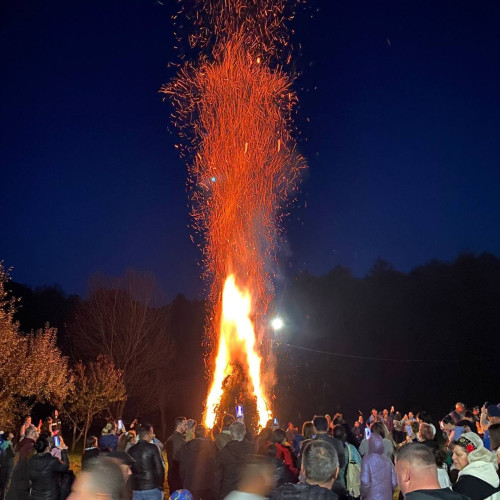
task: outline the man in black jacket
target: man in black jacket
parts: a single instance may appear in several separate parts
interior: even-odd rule
[[[182,483],[179,472],[179,457],[178,457],[180,450],[186,445],[185,436],[187,428],[187,421],[185,417],[177,417],[175,420],[175,430],[167,440],[165,445],[168,465],[168,471],[167,478],[170,494],[177,490],[182,488]]]
[[[335,438],[328,435],[328,424],[327,419],[323,416],[316,416],[313,420],[313,424],[316,430],[316,435],[315,440],[320,440],[328,442],[333,446],[337,453],[339,463],[339,467],[342,469],[345,464],[345,456],[344,445],[341,440]]]
[[[128,453],[135,461],[132,467],[132,487],[135,492],[142,493],[145,498],[145,494],[153,500],[161,500],[163,494],[164,470],[159,450],[157,446],[151,443],[154,436],[153,428],[149,425],[143,425],[138,432],[139,439],[138,443],[130,448]]]
[[[193,500],[212,500],[212,479],[216,461],[217,451],[215,443],[206,437],[207,431],[203,425],[196,425],[194,432],[195,438],[187,443],[179,452],[179,467],[183,488],[189,490],[193,496]]]
[[[441,488],[438,479],[437,468],[433,452],[430,447],[424,445],[419,443],[411,443],[402,447],[397,453],[395,467],[399,485],[404,496],[405,500],[467,500],[470,498],[455,492],[448,488]]]
[[[252,442],[245,440],[246,430],[245,424],[237,421],[231,424],[229,428],[231,439],[219,452],[216,459],[215,474],[213,486],[213,492],[216,499],[223,499],[232,491],[237,489],[238,483],[241,478],[241,473],[251,455],[255,452],[255,447]]]

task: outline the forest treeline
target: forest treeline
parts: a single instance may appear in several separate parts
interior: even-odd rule
[[[322,277],[300,272],[279,294],[272,309],[284,318],[285,328],[275,334],[273,345],[277,360],[277,382],[274,399],[278,414],[301,421],[318,412],[343,410],[348,415],[393,404],[407,408],[425,408],[434,413],[444,412],[456,400],[477,404],[498,397],[498,376],[496,368],[500,359],[500,259],[492,254],[461,254],[452,262],[432,261],[403,274],[381,258],[365,277],[356,277],[346,268],[338,266]],[[20,299],[15,315],[22,331],[27,332],[44,328],[47,323],[57,331],[57,344],[71,364],[105,355],[123,372],[128,398],[113,409],[127,418],[148,417],[161,423],[161,434],[168,435],[171,418],[178,414],[199,417],[206,392],[203,339],[205,315],[205,303],[179,295],[167,305],[156,305],[154,279],[130,271],[126,276],[114,279],[95,277],[85,298],[67,294],[58,286],[31,287],[11,281],[6,283],[7,293]]]

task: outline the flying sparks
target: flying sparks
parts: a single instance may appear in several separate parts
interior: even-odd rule
[[[269,358],[269,344],[262,321],[273,295],[271,265],[275,257],[275,247],[285,206],[293,199],[305,161],[297,151],[293,131],[292,114],[298,98],[292,88],[293,80],[278,63],[288,42],[284,28],[286,0],[222,0],[218,2],[207,0],[199,3],[211,20],[206,24],[197,17],[197,33],[189,40],[203,49],[196,64],[185,63],[174,80],[161,89],[174,103],[173,119],[183,140],[179,146],[188,159],[189,187],[194,225],[204,241],[203,252],[207,275],[211,283],[209,323],[208,329],[213,355],[209,361],[212,381],[206,403],[205,424],[212,429],[217,417],[219,403],[224,391],[224,381],[230,375],[235,362],[241,363],[248,376],[248,390],[255,397],[259,424],[264,426],[270,414],[261,369],[261,357]]]

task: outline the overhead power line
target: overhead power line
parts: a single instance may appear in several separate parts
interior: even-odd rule
[[[287,343],[286,346],[296,349],[332,356],[354,359],[370,360],[375,361],[400,362],[410,362],[421,363],[425,362],[448,363],[457,363],[460,361],[457,359],[415,359],[393,358],[384,358],[354,355],[331,352],[313,349],[308,348]],[[496,358],[488,358],[491,359],[498,359]]]

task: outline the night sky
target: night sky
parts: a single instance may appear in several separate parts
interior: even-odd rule
[[[296,123],[302,132],[299,147],[311,166],[303,180],[300,198],[287,223],[287,241],[280,244],[282,271],[288,277],[303,269],[318,275],[339,264],[349,266],[357,276],[366,274],[378,256],[405,272],[434,258],[450,260],[463,251],[500,253],[499,84],[500,38],[498,34],[499,2],[313,0],[297,12],[293,42],[303,48],[293,64],[302,74],[295,84],[301,101]],[[67,293],[85,293],[88,276],[97,271],[113,275],[130,268],[152,272],[170,298],[180,291],[190,297],[201,296],[200,253],[190,240],[184,165],[173,146],[176,139],[169,121],[170,107],[157,90],[175,74],[166,64],[176,59],[171,18],[176,3],[168,0],[4,1],[1,5],[0,151],[2,223],[0,229],[0,258],[14,267],[13,279],[34,286],[59,283]]]

